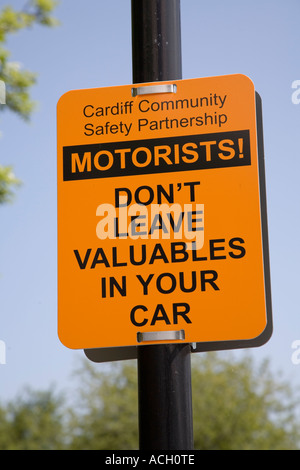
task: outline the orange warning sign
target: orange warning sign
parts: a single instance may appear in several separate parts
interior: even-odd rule
[[[81,349],[175,342],[201,343],[251,340],[261,336],[268,323],[261,204],[260,172],[259,168],[255,89],[250,79],[241,74],[217,77],[71,91],[62,96],[57,108],[58,166],[58,325],[60,340],[68,347]]]

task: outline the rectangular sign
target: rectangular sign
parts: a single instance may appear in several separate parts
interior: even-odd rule
[[[241,74],[171,82],[160,82],[156,94],[154,85],[140,84],[141,93],[136,93],[132,85],[72,91],[63,95],[58,104],[58,321],[59,337],[66,346],[77,349],[136,347],[140,344],[176,343],[185,342],[197,344],[199,350],[220,349],[237,343],[254,346],[268,339],[271,333],[269,279],[266,258],[263,170],[258,150],[260,136],[257,132],[257,95],[250,79]],[[164,83],[168,92],[162,93]]]

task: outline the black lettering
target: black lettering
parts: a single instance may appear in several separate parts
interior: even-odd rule
[[[110,266],[106,256],[103,249],[102,248],[98,248],[95,254],[91,267],[91,269],[94,269],[96,265],[96,264],[100,264],[102,263],[107,267],[109,267]],[[99,260],[99,256],[101,256],[101,257]]]
[[[94,112],[93,111],[90,114],[87,114],[86,112],[87,108],[92,108],[92,110],[94,109],[94,106],[92,105],[86,105],[83,110],[83,113],[85,117],[90,117],[94,116]]]
[[[85,269],[90,256],[90,254],[92,250],[90,249],[89,248],[86,252],[83,262],[82,260],[78,251],[79,250],[74,250],[74,253],[76,257],[76,259],[80,268],[81,269]]]
[[[164,222],[161,214],[155,214],[152,221],[149,233],[149,235],[154,233],[155,230],[161,230],[165,233],[168,233],[168,230]]]
[[[113,266],[115,267],[122,266],[126,266],[127,264],[127,262],[118,262],[117,257],[117,247],[113,247],[112,252],[113,262]]]
[[[105,278],[101,278],[102,298],[106,298],[106,278],[104,277]]]
[[[216,240],[211,240],[209,241],[210,251],[210,259],[213,260],[222,259],[226,259],[226,258],[225,254],[223,257],[222,255],[218,256],[215,255],[215,251],[222,251],[224,250],[224,246],[215,246],[216,243],[224,243],[225,241],[225,239],[214,239]]]
[[[122,296],[126,296],[126,276],[122,276],[122,285],[119,284],[117,280],[113,277],[110,277],[109,280],[110,293],[110,297],[114,297],[115,287],[121,295]]]
[[[94,127],[92,123],[89,123],[84,126],[85,132],[83,133],[87,136],[92,136],[94,133]],[[86,132],[87,131],[89,132]]]
[[[171,261],[172,263],[179,262],[183,262],[187,260],[189,256],[186,249],[186,243],[182,242],[174,242],[172,243],[171,244]]]
[[[150,274],[146,280],[143,279],[141,275],[138,275],[136,276],[141,283],[143,287],[143,295],[148,295],[148,285],[153,277],[154,275],[155,274]]]
[[[169,187],[169,193],[167,193],[167,192],[162,185],[158,185],[157,188],[157,194],[158,204],[161,204],[161,194],[163,194],[166,199],[169,203],[173,203],[174,201],[174,195],[173,184],[170,184]]]
[[[170,293],[174,291],[176,287],[176,279],[174,275],[170,273],[163,273],[159,275],[156,282],[157,286],[157,290],[161,293],[166,294]],[[165,279],[163,278],[168,278],[171,280],[171,284],[169,288],[164,287],[163,289],[162,284],[162,279]]]
[[[117,238],[121,238],[125,237],[125,239],[128,235],[127,231],[126,233],[121,233],[119,230],[119,220],[118,218],[114,218],[114,236]]]
[[[183,186],[189,186],[190,188],[190,201],[193,202],[195,201],[195,191],[194,187],[197,185],[200,185],[200,182],[187,182],[183,184],[185,185]]]
[[[154,194],[153,189],[149,186],[139,186],[135,192],[135,199],[137,203],[137,204],[144,205],[148,205],[152,203],[154,199]],[[140,197],[140,193],[141,191],[145,191],[148,192],[148,198],[147,196],[145,200],[142,200]]]
[[[187,315],[190,311],[190,305],[186,303],[176,303],[174,304],[173,305],[173,320],[174,324],[178,324],[178,316],[180,316],[184,319],[186,323],[193,323]],[[182,309],[182,310],[179,309],[183,308]]]
[[[181,212],[179,215],[178,220],[176,225],[172,214],[170,213],[168,213],[166,214],[169,220],[169,221],[174,233],[179,232],[185,213],[186,212]]]
[[[218,277],[218,275],[216,271],[212,270],[208,270],[206,271],[202,271],[200,272],[201,280],[201,291],[206,291],[206,283],[210,284],[214,290],[220,290],[216,283],[214,282]],[[206,276],[210,276],[209,278]]]
[[[169,263],[169,262],[165,253],[161,245],[162,244],[156,244],[150,259],[149,264],[153,264],[155,260],[162,259],[165,263]]]
[[[191,292],[195,291],[197,285],[196,276],[196,272],[194,271],[191,272],[192,278],[191,285],[190,287],[186,287],[185,282],[184,284],[185,274],[182,272],[180,272],[179,275],[179,282],[180,288],[182,292]]]
[[[201,257],[198,256],[198,252],[196,248],[196,242],[194,241],[192,241],[192,257],[193,261],[205,261],[207,260],[207,256]]]
[[[162,304],[158,304],[155,310],[151,323],[151,325],[155,325],[156,321],[165,321],[166,324],[171,324],[171,323],[164,308]]]
[[[141,265],[145,263],[146,259],[146,245],[141,245],[142,252],[141,253],[141,259],[137,261],[135,257],[135,251],[136,246],[132,245],[129,247],[130,251],[130,263],[134,265]]]
[[[245,241],[241,238],[235,237],[237,238],[232,238],[229,242],[229,247],[235,250],[238,250],[239,252],[240,253],[229,252],[229,256],[236,259],[244,257],[246,253],[246,249],[242,246],[240,245],[236,245],[235,242],[241,243],[245,243]]]
[[[135,317],[135,314],[137,310],[143,310],[144,312],[148,310],[145,306],[141,305],[137,305],[131,310],[130,317],[132,324],[136,326],[143,326],[147,324],[148,321],[145,317],[142,321],[138,322]]]
[[[115,188],[115,206],[116,208],[129,206],[131,202],[132,198],[131,191],[127,188]],[[120,192],[125,192],[127,195],[127,200],[125,203],[122,199],[122,204],[120,204],[120,195],[119,197]],[[121,196],[123,200],[123,198],[126,196]]]

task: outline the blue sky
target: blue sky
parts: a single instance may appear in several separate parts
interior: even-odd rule
[[[61,0],[55,16],[62,22],[54,29],[37,27],[10,36],[8,42],[12,61],[20,62],[25,68],[37,72],[38,80],[32,91],[32,98],[39,103],[29,124],[6,110],[0,114],[0,163],[14,166],[15,173],[23,182],[13,204],[0,206],[1,229],[0,234],[0,340],[6,344],[6,364],[0,364],[0,401],[12,398],[27,384],[35,389],[44,389],[54,383],[60,388],[67,387],[71,373],[84,356],[82,351],[72,351],[63,346],[57,337],[56,180],[56,104],[62,94],[73,89],[124,85],[132,83],[131,62],[131,21],[129,0]],[[299,236],[299,197],[300,151],[299,147],[300,105],[292,103],[292,82],[300,80],[299,61],[299,27],[300,5],[298,0],[254,0],[250,2],[213,0],[208,1],[181,0],[181,19],[183,70],[183,79],[241,73],[250,77],[262,98],[268,213],[274,331],[271,340],[261,348],[248,350],[258,361],[268,357],[274,370],[282,370],[288,379],[296,383],[300,383],[300,366],[292,362],[292,343],[300,338],[300,316],[298,296]],[[25,0],[1,1],[1,6],[9,3],[17,9],[23,6]]]

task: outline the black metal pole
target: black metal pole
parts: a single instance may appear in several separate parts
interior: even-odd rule
[[[132,51],[133,83],[139,83],[157,81],[181,79],[182,75],[181,44],[180,8],[180,0],[132,0]]]
[[[139,425],[139,432],[140,450],[193,450],[193,430],[191,380],[191,350],[189,344],[167,344],[169,345],[138,346]],[[132,49],[133,83],[139,83],[182,79],[181,42],[180,15],[180,0],[132,0],[131,4],[132,12]]]

